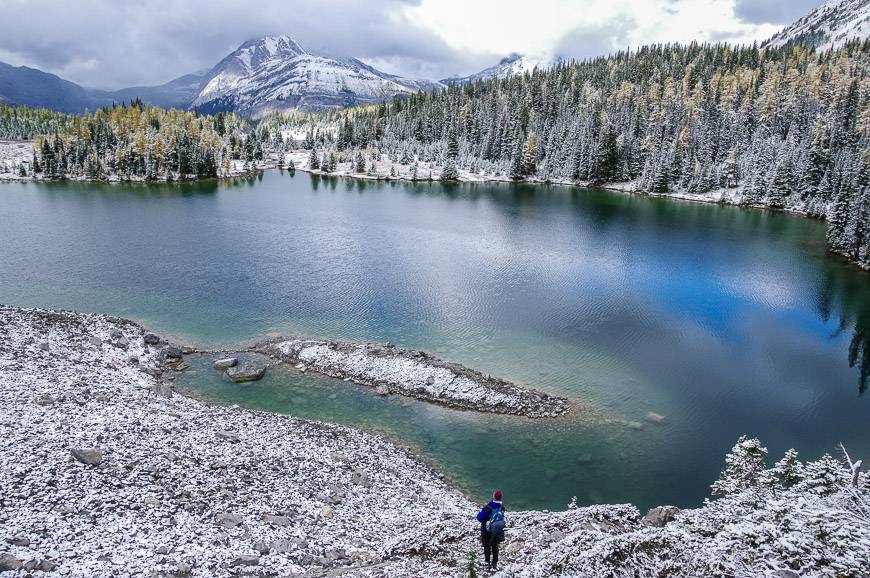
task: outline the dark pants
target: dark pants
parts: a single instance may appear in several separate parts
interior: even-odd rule
[[[489,533],[483,531],[481,534],[481,541],[483,545],[485,562],[493,568],[497,566],[499,554],[499,541],[497,536],[493,536]]]

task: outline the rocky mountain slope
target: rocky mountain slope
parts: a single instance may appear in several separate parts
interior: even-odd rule
[[[764,46],[778,47],[793,43],[809,45],[821,50],[839,47],[851,39],[867,39],[870,35],[870,0],[827,0],[826,2],[792,24],[765,42]]]
[[[377,102],[399,95],[408,95],[437,86],[429,81],[410,80],[384,73],[354,58],[331,58],[312,54],[306,51],[288,35],[263,37],[246,42],[209,71],[193,104],[199,111],[211,113],[232,110],[249,116],[260,116],[271,111],[293,110],[316,111]]]
[[[519,74],[532,71],[536,68],[548,68],[562,61],[558,56],[554,59],[530,57],[516,53],[514,53],[502,59],[498,64],[497,64],[470,75],[462,77],[456,76],[444,79],[440,82],[443,84],[463,84],[472,83],[479,80],[484,80],[494,78],[507,78]]]

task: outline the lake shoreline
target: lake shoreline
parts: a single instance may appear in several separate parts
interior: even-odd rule
[[[0,557],[0,568],[21,577],[32,571],[60,571],[73,576],[157,572],[167,576],[230,576],[245,571],[258,575],[440,576],[453,575],[468,565],[468,552],[477,546],[476,506],[412,453],[380,436],[342,426],[210,403],[175,393],[160,369],[178,354],[172,346],[132,321],[110,316],[0,306],[0,432],[0,473],[7,491],[0,498],[0,518],[7,535]],[[792,549],[773,546],[746,547],[745,524],[764,525],[788,516],[795,541],[841,526],[854,494],[843,471],[825,473],[835,486],[824,496],[781,489],[759,509],[755,490],[740,491],[691,511],[659,506],[643,517],[632,504],[571,507],[564,511],[509,512],[509,529],[499,576],[606,575],[628,569],[689,575],[774,564],[785,571],[793,561]],[[870,520],[852,519],[856,540],[846,541],[808,569],[827,576],[870,563],[870,548],[866,544]],[[426,503],[426,520],[410,515]]]

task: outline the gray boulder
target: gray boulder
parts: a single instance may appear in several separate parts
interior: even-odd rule
[[[182,352],[180,348],[170,346],[162,349],[161,353],[165,359],[182,359]]]
[[[23,567],[23,563],[20,560],[9,554],[0,554],[0,572],[13,571],[19,570]]]
[[[236,514],[224,513],[226,514],[219,514],[217,517],[217,521],[220,526],[227,529],[231,529],[241,525],[245,522],[242,517]]]
[[[650,509],[644,517],[642,521],[645,525],[656,527],[663,527],[668,523],[674,520],[676,515],[680,513],[680,509],[674,506],[661,506]]]
[[[259,565],[259,556],[255,555],[239,555],[230,562],[230,567],[247,566],[255,566]]]
[[[227,358],[224,358],[214,361],[213,366],[214,370],[225,370],[232,367],[236,365],[238,361],[237,358],[231,357]]]
[[[143,337],[144,343],[150,345],[156,345],[160,342],[160,338],[156,335],[152,333],[146,333]]]
[[[96,466],[101,464],[103,460],[103,455],[102,451],[96,448],[84,449],[70,449],[71,453],[76,460],[84,464],[89,465]]]
[[[281,527],[286,527],[290,525],[290,521],[288,517],[279,515],[267,514],[262,515],[262,520],[269,525]]]
[[[227,369],[225,373],[228,378],[237,383],[242,382],[255,381],[260,379],[264,376],[266,369],[265,363],[249,360],[240,363]]]

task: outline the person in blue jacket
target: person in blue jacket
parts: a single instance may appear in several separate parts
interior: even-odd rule
[[[481,509],[476,518],[481,526],[481,541],[483,546],[485,561],[491,570],[496,570],[499,554],[499,545],[504,539],[504,532],[505,524],[503,498],[501,490],[496,490],[491,501]]]

